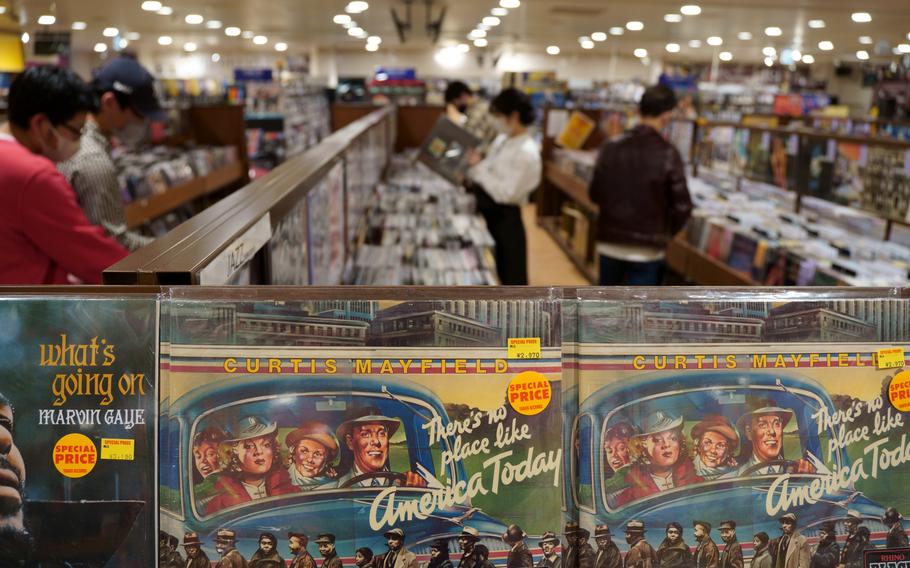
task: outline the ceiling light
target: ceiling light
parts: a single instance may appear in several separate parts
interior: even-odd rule
[[[640,58],[644,58],[648,56],[648,51],[642,48],[638,48],[633,51],[634,56]]]
[[[643,30],[644,26],[643,22],[637,21],[628,21],[625,26],[628,30],[633,31],[639,31]]]
[[[221,21],[217,20],[209,20],[206,24],[206,28],[216,30],[216,29],[220,29],[223,25]]]
[[[5,6],[0,5],[0,14],[5,14],[7,9]]]
[[[671,53],[677,53],[679,52],[681,48],[679,44],[675,43],[668,43],[665,47],[666,51],[670,52]]]
[[[375,44],[367,43],[365,47],[366,51],[371,52],[375,52],[379,50],[379,44]]]
[[[470,48],[467,44],[461,43],[463,44],[458,44],[456,48],[459,52],[464,53],[468,53],[470,52]]]
[[[346,5],[345,12],[352,14],[358,14],[364,12],[369,9],[369,5],[366,1],[360,0],[353,0]]]
[[[861,36],[859,39],[859,43],[865,45],[871,45],[874,43],[872,38],[868,36]]]
[[[722,52],[721,52],[718,56],[720,60],[727,62],[732,60],[734,55],[730,52],[726,51]]]
[[[30,39],[30,35],[26,32],[24,32],[21,36],[21,42],[25,44],[29,43]]]
[[[482,23],[487,26],[491,26],[491,27],[499,25],[501,21],[498,17],[492,16],[488,16],[483,18]]]
[[[52,15],[42,15],[38,18],[37,22],[39,25],[43,25],[48,26],[53,25],[56,21],[56,17]]]
[[[682,15],[675,13],[669,13],[664,15],[663,20],[669,23],[677,23],[682,21]]]
[[[241,33],[241,37],[245,39],[252,39],[256,35],[254,32],[249,30],[246,30]]]
[[[723,41],[721,37],[716,36],[712,36],[708,38],[707,39],[707,44],[713,46],[719,46],[723,44]]]
[[[288,50],[288,44],[284,42],[277,42],[274,47],[276,51],[280,52],[284,52]]]
[[[220,61],[221,59],[221,57],[219,53],[213,53],[211,56],[211,58],[212,62],[216,63]]]
[[[173,39],[169,36],[160,36],[157,41],[159,45],[164,46],[168,46],[172,44],[173,43]]]
[[[162,7],[162,2],[155,0],[145,0],[141,5],[141,9],[145,11],[155,12],[159,11]]]
[[[910,44],[903,43],[905,44],[899,44],[897,47],[898,52],[902,54],[906,54],[910,53]]]
[[[77,31],[79,31],[87,29],[87,25],[86,22],[82,21],[76,21],[72,23],[71,29]]]
[[[119,30],[116,28],[112,27],[108,27],[103,30],[103,36],[108,37],[115,37],[119,34]]]
[[[469,38],[473,39],[484,38],[488,35],[486,31],[485,30],[475,29],[476,30],[472,30],[469,34]]]
[[[452,68],[459,67],[463,63],[465,55],[454,46],[448,46],[437,51],[434,55],[434,60],[441,66],[447,68]]]
[[[749,32],[741,32],[737,34],[737,38],[742,41],[748,41],[752,39],[753,39],[753,35]]]
[[[592,41],[590,37],[586,36],[580,36],[578,39],[579,43],[583,43]]]
[[[167,6],[163,6],[157,13],[164,16],[168,16],[173,14],[173,10],[172,8]]]
[[[588,41],[582,42],[580,44],[583,49],[589,50],[594,48],[595,47],[595,43],[593,41],[589,40]]]
[[[491,14],[494,16],[500,17],[504,17],[508,15],[508,10],[504,8],[500,7],[497,7],[492,9]]]
[[[351,29],[349,28],[359,27],[357,23],[352,20],[342,25],[345,29]]]
[[[702,42],[699,40],[691,40],[687,43],[690,48],[697,49],[701,47],[702,47]]]
[[[685,5],[680,8],[681,14],[688,16],[692,16],[699,15],[702,11],[699,5]]]
[[[349,36],[356,37],[363,34],[364,32],[363,28],[357,27],[356,26],[348,29],[347,32]]]
[[[380,44],[382,43],[382,40],[380,36],[374,36],[369,36],[367,39],[367,43],[371,43]]]
[[[130,32],[125,35],[126,39],[130,41],[135,41],[139,40],[141,37],[140,33],[134,32]]]
[[[856,58],[862,61],[865,61],[869,59],[869,54],[866,50],[861,50],[856,52]]]
[[[94,47],[94,52],[98,53],[102,53],[106,52],[108,48],[106,44],[104,43],[96,43]]]
[[[333,21],[336,24],[343,25],[348,23],[352,21],[351,16],[346,14],[339,14],[334,16]]]
[[[776,49],[773,47],[769,46],[764,48],[763,47],[762,53],[767,57],[772,57],[776,55],[777,53]]]
[[[591,33],[591,38],[593,41],[600,42],[606,41],[607,37],[608,37],[606,33],[602,32],[596,32],[592,34]]]
[[[236,37],[240,35],[242,33],[240,28],[231,26],[233,27],[227,27],[224,31],[225,35],[229,36],[230,37]]]
[[[500,0],[500,7],[508,9],[515,9],[520,7],[520,0]]]
[[[623,35],[625,30],[621,27],[612,27],[608,30],[610,35],[619,36]]]
[[[203,23],[204,19],[203,15],[195,14],[189,14],[185,16],[185,21],[187,24],[196,25]]]
[[[561,50],[558,46],[553,45],[546,47],[546,52],[550,55],[559,55]]]
[[[268,43],[268,39],[266,36],[258,35],[253,38],[253,43],[257,45],[264,45]]]
[[[184,44],[183,49],[188,52],[192,52],[196,51],[198,47],[196,43],[192,42],[188,42]]]
[[[480,23],[477,25],[477,29],[483,30],[486,31],[490,30],[493,27],[482,23]]]
[[[822,41],[818,43],[818,45],[819,49],[823,51],[830,51],[834,49],[834,44],[830,41]]]
[[[767,56],[764,60],[764,64],[768,67],[772,67],[774,65],[774,61],[772,58],[768,57]]]
[[[803,55],[801,62],[805,64],[812,64],[816,61],[815,60],[814,56],[807,54],[808,55]]]
[[[473,42],[475,46],[480,48],[487,47],[488,45],[488,40],[483,38],[479,38],[474,40],[474,42]]]
[[[782,35],[782,31],[780,27],[772,26],[770,27],[766,27],[764,31],[765,35],[772,37],[778,37]]]
[[[851,15],[852,20],[857,23],[869,23],[872,19],[871,15],[867,12],[856,12]]]
[[[816,20],[811,20],[808,22],[808,26],[813,29],[822,29],[826,27],[826,24],[824,20],[818,19],[814,19]]]
[[[791,51],[791,56],[792,60],[796,62],[800,62],[802,59],[802,53],[798,50],[795,49]]]

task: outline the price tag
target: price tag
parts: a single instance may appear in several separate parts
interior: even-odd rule
[[[101,443],[101,460],[115,460],[134,461],[135,441],[132,439],[106,439],[102,438]]]
[[[508,358],[513,359],[539,359],[541,356],[541,345],[540,338],[508,338]]]
[[[905,363],[904,348],[897,347],[878,350],[875,355],[876,368],[881,369],[891,369],[904,367]]]

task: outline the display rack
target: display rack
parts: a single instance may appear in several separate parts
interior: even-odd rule
[[[437,105],[411,105],[398,107],[395,125],[397,134],[395,138],[395,152],[401,152],[409,148],[419,147],[426,140],[439,117],[444,113],[445,107]],[[331,122],[333,131],[338,129],[382,107],[362,104],[336,103],[331,106]]]

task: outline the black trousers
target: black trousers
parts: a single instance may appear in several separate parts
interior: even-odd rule
[[[502,285],[528,285],[527,262],[527,248],[526,237],[520,206],[498,204],[490,197],[482,187],[473,183],[471,189],[477,197],[478,210],[484,218],[495,243],[495,258],[498,276]]]

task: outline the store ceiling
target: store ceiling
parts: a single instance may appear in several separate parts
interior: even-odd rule
[[[716,0],[699,4],[702,14],[684,17],[677,23],[663,21],[666,14],[678,14],[683,2],[660,0],[521,0],[521,7],[509,11],[500,24],[488,31],[489,51],[508,45],[542,51],[549,45],[559,46],[563,53],[632,56],[634,50],[642,48],[668,59],[705,61],[721,51],[730,51],[735,61],[762,61],[764,47],[784,48],[797,46],[820,62],[833,59],[855,61],[859,50],[866,50],[873,60],[892,59],[899,44],[910,44],[910,0]],[[332,23],[333,15],[344,13],[347,0],[271,0],[267,2],[228,0],[161,0],[174,11],[168,16],[141,10],[141,0],[56,0],[56,23],[48,29],[68,29],[73,21],[85,21],[88,29],[74,32],[75,49],[91,50],[97,43],[111,44],[112,40],[101,35],[105,27],[141,34],[133,47],[144,50],[180,52],[188,41],[197,44],[199,52],[271,52],[278,41],[287,43],[291,54],[314,46],[364,50],[365,40],[350,37],[342,26]],[[404,17],[404,3],[391,0],[370,0],[368,11],[352,16],[368,34],[382,37],[379,54],[388,49],[427,49],[431,44],[425,29],[426,9],[423,1],[416,0],[412,10],[413,26],[402,48],[389,10],[394,6]],[[467,36],[498,4],[499,0],[436,0],[431,11],[435,18],[444,6],[448,6],[439,41],[472,43]],[[25,0],[16,6],[28,32],[39,29],[38,16],[50,13],[53,2],[46,0]],[[255,45],[251,39],[226,37],[225,26],[236,26],[267,37],[265,45]],[[581,47],[578,37],[604,31],[610,37],[587,51]],[[184,22],[189,13],[222,22],[222,29],[207,29],[205,24],[193,25]],[[610,34],[610,28],[623,27],[632,20],[644,23],[643,31],[624,30],[623,36]],[[871,13],[871,23],[855,23],[850,14],[859,10]],[[709,36],[719,36],[724,42],[717,48],[706,45]],[[157,45],[159,35],[170,35],[174,42],[168,46]],[[772,26],[781,28],[780,37],[767,37],[765,29]],[[680,53],[669,54],[665,47],[668,42],[680,44]],[[822,52],[818,45],[822,41],[831,41],[835,49]],[[809,20],[824,20],[824,29],[809,28]],[[737,39],[742,31],[751,34],[751,39]],[[702,47],[689,47],[691,40],[701,41]],[[861,44],[862,37],[866,35],[873,44]]]

